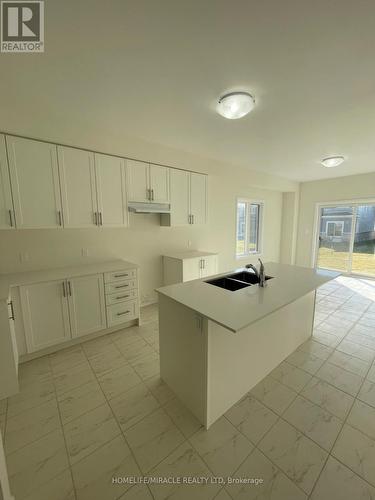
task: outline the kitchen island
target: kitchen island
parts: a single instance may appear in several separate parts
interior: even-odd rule
[[[243,282],[248,278],[253,278],[252,271],[242,269],[212,277],[158,288],[159,300],[160,366],[161,377],[207,429],[211,425],[312,334],[314,315],[316,289],[340,274],[334,272],[268,262],[265,267],[268,278],[266,287],[262,288],[257,285]]]

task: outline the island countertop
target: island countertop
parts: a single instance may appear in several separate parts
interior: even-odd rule
[[[207,283],[207,281],[245,270],[243,268],[213,276],[191,281],[171,285],[159,288],[156,291],[180,303],[233,332],[238,331],[261,319],[312,291],[318,288],[325,283],[337,277],[341,273],[325,270],[321,270],[291,265],[268,262],[265,266],[266,275],[274,277],[267,281],[267,286],[262,288],[257,285],[249,286],[233,292]]]

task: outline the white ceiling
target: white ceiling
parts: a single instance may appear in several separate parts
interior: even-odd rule
[[[20,121],[34,118],[53,125],[53,120],[61,120],[67,123],[100,121],[128,136],[134,136],[157,143],[300,181],[375,171],[374,155],[375,115],[375,2],[370,0],[110,0],[46,0],[46,53],[39,55],[0,54],[0,109],[11,111]],[[214,112],[216,100],[223,93],[237,89],[249,91],[256,97],[256,108],[250,115],[237,121],[226,120]],[[337,169],[325,169],[318,164],[321,157],[342,153],[348,160]]]

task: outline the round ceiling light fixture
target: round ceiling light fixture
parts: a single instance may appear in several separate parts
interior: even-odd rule
[[[255,105],[255,100],[251,94],[241,91],[243,92],[234,92],[226,94],[219,99],[217,106],[217,112],[222,116],[228,119],[238,119],[246,115],[251,112]]]
[[[321,164],[325,167],[329,168],[336,167],[343,163],[345,159],[344,156],[330,156],[332,157],[328,157],[321,160]]]

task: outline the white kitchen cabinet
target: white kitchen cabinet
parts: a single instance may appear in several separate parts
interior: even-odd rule
[[[60,189],[56,149],[56,145],[37,141],[10,136],[6,136],[7,147],[9,160],[9,167],[17,228],[54,228],[62,226]]]
[[[72,337],[78,337],[99,331],[106,328],[106,320],[105,303],[103,273],[95,275],[77,277],[68,279],[66,283],[66,293],[68,297],[71,332]]]
[[[10,180],[4,134],[0,134],[0,229],[8,229],[15,228],[15,223],[14,210],[12,198]]]
[[[150,164],[149,173],[149,186],[151,198],[151,202],[164,203],[169,203],[170,199],[170,169],[167,167],[156,165]]]
[[[128,160],[127,165],[128,194],[130,202],[146,202],[169,203],[170,198],[169,187],[169,168],[167,167],[145,163],[140,161]]]
[[[95,154],[95,167],[96,179],[98,212],[100,225],[107,227],[126,227],[128,224],[128,215],[126,191],[126,181],[125,160],[121,158],[100,154]]]
[[[189,224],[190,206],[190,172],[174,169],[172,169],[170,173],[170,183],[171,205],[171,213],[164,216],[162,216],[162,222],[169,219],[169,225],[173,226],[180,225],[185,225]]]
[[[207,216],[207,176],[202,174],[191,172],[190,175],[190,223],[199,225],[206,224]]]
[[[128,191],[128,195],[129,201],[144,202],[148,202],[150,197],[149,194],[149,164],[139,161],[131,160],[127,160],[127,173]]]
[[[69,311],[67,298],[66,283],[65,279],[29,285],[20,287],[21,304],[28,352],[32,352],[61,343],[71,338],[70,332]]]
[[[22,346],[21,335],[16,336],[18,345],[22,350],[21,355],[28,354],[44,349],[65,344],[69,341],[120,325],[126,326],[126,322],[136,320],[139,316],[139,299],[137,269],[128,265],[125,261],[115,261],[114,264],[106,263],[89,266],[90,271],[83,269],[67,268],[66,272],[60,268],[55,271],[48,270],[45,274],[41,272],[38,283],[28,283],[11,288],[12,305],[9,313],[9,317],[13,316],[13,311],[21,310],[16,320],[15,325],[20,335],[22,326],[22,336],[25,341],[26,348]],[[37,273],[33,272],[33,280]],[[17,299],[19,291],[19,302]],[[129,301],[129,305],[124,304]]]
[[[192,251],[188,251],[186,252],[179,252],[163,256],[163,271],[164,285],[168,285],[192,280],[214,275],[218,273],[217,268],[218,264],[217,259],[217,254],[208,252]]]
[[[0,400],[14,394],[19,391],[18,380],[18,354],[15,337],[14,326],[14,311],[10,296],[9,295],[8,300],[0,300],[0,322],[1,326],[0,345]]]
[[[170,214],[162,214],[161,219],[161,224],[165,226],[192,225],[199,225],[206,224],[207,220],[207,175],[174,169],[171,169],[170,178],[170,193],[171,207]]]
[[[98,224],[98,215],[95,176],[94,153],[87,151],[68,147],[58,146],[58,158],[60,174],[64,227],[77,228],[93,227]]]
[[[211,276],[217,274],[217,256],[205,256],[200,259],[199,268],[200,266],[200,277],[206,277]]]

